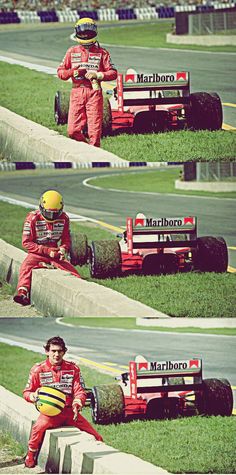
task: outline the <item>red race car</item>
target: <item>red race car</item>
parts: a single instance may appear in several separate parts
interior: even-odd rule
[[[180,271],[226,272],[228,264],[228,253],[225,241],[222,237],[215,237],[209,236],[197,237],[197,218],[192,216],[168,218],[164,217],[147,217],[139,213],[134,220],[130,217],[127,218],[126,229],[120,241],[110,240],[92,241],[89,254],[91,276],[95,278],[106,278],[123,275],[128,273],[153,274],[161,274],[174,273]]]
[[[157,132],[185,128],[196,130],[221,130],[223,118],[221,99],[216,92],[200,92],[190,93],[190,72],[182,71],[167,73],[154,73],[147,74],[143,72],[139,73],[129,68],[125,74],[118,73],[116,87],[104,92],[103,135],[110,135],[116,131],[123,132],[131,131],[137,133]],[[69,104],[69,90],[56,92],[54,108],[55,120],[58,125],[67,123]]]
[[[100,424],[116,423],[136,418],[154,419],[173,418],[186,415],[212,415],[231,416],[233,407],[233,395],[230,383],[227,379],[202,379],[202,359],[194,358],[187,360],[175,361],[169,360],[148,362],[143,356],[139,356],[129,363],[129,371],[120,375],[119,383],[93,386],[91,396],[91,409],[93,421]]]

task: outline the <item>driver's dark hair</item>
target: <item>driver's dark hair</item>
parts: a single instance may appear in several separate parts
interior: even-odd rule
[[[56,337],[51,337],[46,343],[44,347],[46,351],[49,351],[50,349],[50,345],[57,345],[61,346],[62,349],[65,353],[67,350],[67,346],[66,348],[65,343],[63,339],[59,336],[54,336]]]

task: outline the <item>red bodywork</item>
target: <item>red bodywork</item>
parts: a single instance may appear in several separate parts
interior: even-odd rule
[[[116,106],[112,105],[112,129],[116,130],[125,128],[130,129],[134,128],[136,119],[141,113],[143,116],[143,126],[145,130],[146,122],[151,115],[155,115],[154,124],[154,129],[161,130],[167,128],[176,129],[184,120],[186,103],[189,104],[189,73],[182,71],[182,76],[178,73],[171,74],[167,75],[163,74],[162,77],[173,77],[175,80],[173,84],[163,81],[159,83],[151,82],[138,82],[137,77],[143,75],[128,75],[118,74],[117,81],[117,86],[115,90]],[[172,89],[173,95],[169,97],[164,97],[165,93],[171,92]],[[136,93],[134,97],[126,97],[129,92]],[[145,98],[142,93],[146,94]]]
[[[192,403],[189,404],[188,397],[193,395],[194,391],[201,389],[202,379],[202,363],[200,359],[187,360],[186,362],[194,365],[184,371],[157,371],[150,371],[150,376],[145,368],[154,363],[138,363],[132,360],[129,364],[129,395],[124,394],[124,417],[135,416],[145,416],[147,412],[149,403],[155,401],[157,409],[160,405],[168,407],[174,401],[178,403],[178,410],[181,415],[187,412]],[[185,379],[183,384],[172,385],[167,383],[169,377],[174,378],[178,377],[190,379],[192,380],[188,383]],[[163,366],[169,362],[161,362]],[[150,381],[153,382],[153,386],[150,386]],[[148,383],[145,388],[145,381]],[[159,381],[157,384],[157,377]]]
[[[161,230],[163,241],[161,242],[154,243],[150,241],[150,247],[148,244],[147,237],[145,243],[140,243],[134,242],[134,236],[138,235],[145,236],[145,230],[139,231],[138,226],[134,226],[132,217],[128,217],[126,224],[126,234],[127,250],[125,251],[121,249],[121,268],[122,272],[127,272],[131,271],[136,272],[142,272],[145,259],[147,256],[155,258],[158,256],[164,262],[169,258],[173,257],[173,265],[175,266],[175,270],[181,271],[185,270],[186,266],[190,267],[192,258],[193,241],[196,237],[195,233],[196,229],[196,218],[192,217],[192,224],[191,222],[188,230],[185,226],[184,232],[191,234],[192,240],[188,242],[178,241],[173,242],[173,247],[170,241],[165,241],[166,237],[171,235],[169,230]],[[161,233],[155,228],[152,232],[158,236]],[[178,230],[174,230],[175,236],[176,234],[184,231]]]

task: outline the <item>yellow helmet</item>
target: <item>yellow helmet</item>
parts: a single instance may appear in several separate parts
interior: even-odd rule
[[[40,199],[39,206],[40,211],[44,218],[48,221],[54,221],[59,218],[63,211],[63,207],[64,205],[62,195],[58,192],[54,190],[49,190],[45,192],[44,192]]]
[[[82,45],[88,46],[94,44],[97,40],[97,26],[95,22],[92,18],[85,17],[78,20],[75,25],[75,36],[79,43]]]
[[[52,387],[42,386],[38,392],[38,396],[37,400],[35,404],[37,410],[41,413],[47,416],[55,416],[61,413],[65,406],[66,399],[66,395],[61,391]]]

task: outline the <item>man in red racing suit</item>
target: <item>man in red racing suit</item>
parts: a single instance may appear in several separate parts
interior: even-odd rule
[[[99,147],[101,135],[103,118],[103,97],[102,90],[100,85],[101,81],[108,81],[117,79],[117,71],[111,61],[109,53],[96,42],[97,31],[95,22],[89,18],[82,18],[75,24],[75,36],[79,44],[68,49],[62,63],[57,70],[58,77],[63,80],[72,79],[72,88],[70,96],[70,102],[68,120],[68,135],[73,139],[80,141],[87,142],[83,131],[87,124],[89,140],[89,144]]]
[[[43,268],[56,268],[66,270],[77,277],[81,276],[70,262],[66,260],[66,256],[70,249],[71,243],[69,224],[69,217],[63,210],[63,203],[61,195],[54,190],[49,190],[42,195],[39,203],[45,202],[41,207],[40,203],[40,210],[30,212],[27,216],[23,226],[22,245],[29,252],[20,268],[19,278],[17,288],[17,293],[14,298],[15,302],[25,305],[30,305],[30,296],[32,273],[32,269]],[[49,213],[55,214],[50,220]]]
[[[80,368],[75,363],[64,360],[63,357],[67,350],[64,340],[57,336],[49,339],[44,347],[47,355],[47,360],[36,364],[31,369],[28,382],[23,392],[24,399],[32,403],[36,402],[38,389],[43,386],[49,386],[58,389],[66,394],[66,400],[65,407],[59,415],[53,416],[48,416],[41,413],[32,428],[30,438],[28,444],[28,453],[25,460],[25,465],[30,468],[35,466],[37,462],[37,458],[44,436],[46,430],[64,426],[74,426],[81,430],[93,435],[97,441],[103,441],[102,437],[83,416],[79,413],[84,405],[86,400],[86,393],[81,384]]]

